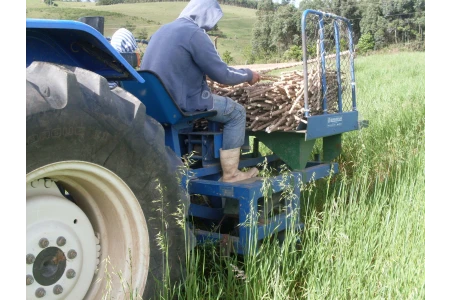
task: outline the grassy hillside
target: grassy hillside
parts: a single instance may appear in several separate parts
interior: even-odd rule
[[[136,35],[145,29],[149,37],[152,34],[162,25],[172,21],[177,18],[180,13],[187,4],[186,2],[167,2],[149,3],[123,4],[104,6],[96,6],[95,3],[77,2],[66,2],[56,1],[57,7],[49,7],[39,0],[27,0],[27,10],[26,14],[27,18],[62,19],[75,20],[83,16],[92,16],[99,15],[105,17],[105,35],[110,36],[119,28],[128,24],[136,27],[132,32]],[[221,5],[224,13],[223,18],[219,21],[218,25],[223,34],[218,40],[218,49],[221,54],[228,50],[235,60],[232,64],[241,64],[245,63],[244,50],[250,46],[252,26],[256,20],[255,10],[233,6]]]

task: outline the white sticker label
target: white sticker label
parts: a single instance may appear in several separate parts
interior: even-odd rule
[[[337,117],[328,117],[327,126],[328,127],[335,127],[342,126],[343,122],[343,117],[341,116]]]

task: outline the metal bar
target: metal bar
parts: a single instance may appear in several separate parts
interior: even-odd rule
[[[302,183],[306,183],[327,177],[331,174],[337,174],[339,171],[338,167],[338,163],[329,163],[327,164],[322,164],[312,167],[306,169],[302,171]]]
[[[340,37],[339,28],[336,20],[333,20],[334,29],[335,33],[336,55],[336,67],[337,73],[338,93],[338,108],[339,112],[342,112],[342,91],[341,76],[340,53],[341,49],[340,48]]]
[[[220,123],[211,121],[208,121],[208,131],[215,132],[220,132]]]
[[[303,63],[304,85],[304,103],[305,101],[304,107],[305,111],[304,113],[305,117],[309,117],[309,106],[308,87],[308,73],[307,62],[308,58],[307,53],[306,30],[306,16],[308,15],[309,11],[310,10],[305,10],[302,15],[301,25],[302,29],[302,41],[303,59]]]
[[[217,165],[217,166],[196,169],[190,170],[190,177],[193,178],[198,178],[211,175],[216,174],[221,172],[221,167]],[[278,159],[279,158],[275,155],[268,155],[270,156],[263,157],[251,158],[243,160],[240,161],[239,165],[239,169],[246,167],[255,166],[259,163],[262,163],[266,157],[268,162],[272,162]]]
[[[248,242],[251,242],[256,244],[258,239],[258,232],[256,231],[257,227],[255,226],[257,223],[258,200],[259,196],[257,192],[253,191],[253,193],[249,193],[249,197],[247,199],[251,201],[239,201],[239,246],[243,249],[245,254],[249,253],[252,245],[249,245]]]
[[[352,31],[352,27],[351,23],[347,20],[346,20],[348,28],[349,43],[350,61],[350,66],[351,82],[352,96],[352,100],[353,110],[355,111],[357,110],[356,101],[356,85],[355,81],[354,64],[354,55]]]
[[[257,156],[258,158],[259,152],[259,142],[258,138],[254,137],[253,141],[253,145],[252,149],[253,147],[252,157],[256,158]]]
[[[220,220],[223,216],[223,208],[213,208],[196,204],[192,203],[191,202],[189,209],[189,215],[208,219],[215,220]]]
[[[327,90],[326,73],[325,53],[324,38],[324,26],[323,15],[319,15],[319,32],[320,48],[321,64],[322,70],[321,68],[322,77],[321,75],[322,85],[322,92],[323,96],[322,100],[323,114],[327,114],[327,99],[326,94]]]
[[[202,144],[202,141],[200,140],[195,140],[191,139],[190,135],[189,135],[187,140],[185,140],[186,143],[195,144]]]
[[[306,62],[307,60],[307,55],[306,32],[306,17],[310,14],[314,14],[318,16],[323,20],[323,17],[327,17],[332,18],[335,20],[341,20],[347,24],[349,41],[350,65],[351,82],[352,96],[352,100],[353,110],[356,111],[356,94],[355,85],[354,62],[354,47],[352,33],[352,26],[349,19],[329,13],[326,13],[319,11],[307,9],[303,12],[302,17],[301,23],[302,29],[302,39],[303,57],[303,61]],[[307,64],[304,62],[303,66],[305,82],[305,90],[308,90],[307,73]],[[307,93],[305,93],[305,117],[309,117],[309,113],[308,98]]]

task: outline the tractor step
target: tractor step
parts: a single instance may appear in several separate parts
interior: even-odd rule
[[[203,195],[213,199],[210,206],[191,203],[189,212],[191,216],[210,220],[219,221],[225,217],[225,201],[229,200],[238,202],[238,214],[239,224],[246,224],[238,228],[239,236],[236,245],[236,252],[240,254],[248,253],[251,246],[250,241],[250,237],[254,237],[259,241],[277,232],[285,230],[289,225],[297,226],[300,222],[300,188],[302,183],[306,183],[312,180],[317,180],[338,172],[338,167],[337,163],[324,163],[310,162],[306,168],[300,171],[292,171],[288,176],[284,175],[280,175],[268,178],[257,177],[237,182],[224,182],[199,178],[189,180],[188,185],[188,192],[192,195]],[[287,189],[288,187],[292,187],[292,196],[285,200],[284,207],[280,209],[278,214],[269,216],[258,216],[261,200],[264,201],[264,196],[280,193]],[[206,238],[202,233],[201,237],[197,236],[200,242]],[[211,239],[216,239],[214,235],[210,235]],[[270,191],[265,188],[270,186]]]

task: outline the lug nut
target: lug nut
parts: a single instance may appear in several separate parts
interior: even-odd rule
[[[45,296],[46,294],[46,292],[44,288],[38,288],[35,293],[35,295],[37,298],[41,298]]]
[[[64,246],[66,243],[66,239],[62,236],[61,236],[57,238],[57,245],[60,246]]]
[[[31,285],[34,281],[34,279],[32,275],[26,275],[26,285]]]
[[[26,260],[27,264],[31,264],[34,263],[35,258],[33,254],[27,254],[26,256]]]
[[[76,273],[73,269],[69,269],[68,271],[67,269],[66,276],[67,278],[71,279],[75,277]]]
[[[72,249],[68,251],[67,255],[69,259],[73,259],[77,256],[77,252],[74,250]]]
[[[46,238],[41,238],[39,241],[39,245],[41,248],[45,248],[48,247],[49,243],[48,239]]]
[[[61,285],[55,285],[53,289],[53,293],[56,295],[61,294],[63,291],[63,289]]]

